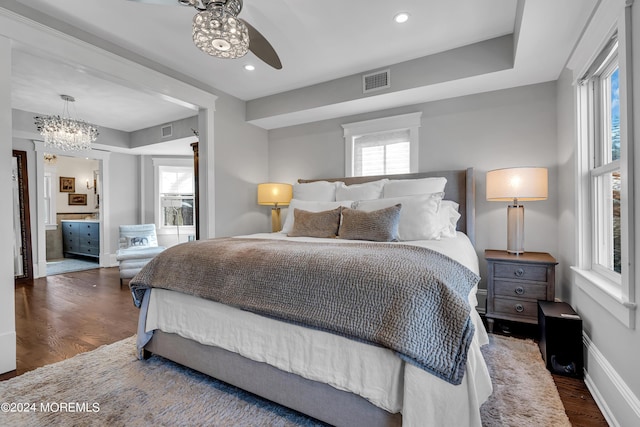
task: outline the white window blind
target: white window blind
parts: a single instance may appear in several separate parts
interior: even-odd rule
[[[411,165],[410,158],[410,131],[408,129],[398,131],[384,132],[366,135],[354,138],[354,175],[361,176],[409,173]]]
[[[160,166],[160,193],[169,195],[172,194],[193,194],[194,190],[193,171],[183,167],[173,166]]]
[[[421,125],[421,112],[417,112],[352,123],[343,124],[345,144],[345,176],[356,176],[411,173],[418,171],[418,161],[419,129]]]

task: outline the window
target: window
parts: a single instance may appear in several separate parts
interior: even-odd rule
[[[160,213],[160,228],[184,226],[194,226],[194,183],[193,168],[178,166],[159,166],[159,189]]]
[[[578,214],[577,231],[578,265],[573,268],[577,285],[628,327],[634,327],[635,319],[634,271],[630,260],[633,254],[633,241],[630,237],[633,229],[633,206],[628,195],[633,160],[627,153],[632,136],[629,132],[626,114],[630,114],[625,93],[625,59],[620,39],[614,34],[577,82],[578,127]]]
[[[57,228],[56,207],[56,199],[54,190],[56,183],[56,173],[49,167],[45,166],[44,179],[44,222],[46,230],[54,230]]]
[[[347,124],[343,124],[345,143],[345,170],[346,176],[364,176],[418,172],[418,150],[419,140],[418,135],[421,113],[412,113],[404,115]]]
[[[186,241],[187,236],[195,234],[195,187],[193,167],[193,160],[187,159],[153,158],[155,189],[154,205],[155,221],[158,235],[178,235],[178,242]]]
[[[593,267],[617,283],[621,283],[621,226],[620,193],[622,177],[620,171],[620,111],[619,88],[619,67],[617,57],[618,44],[616,40],[603,53],[604,58],[601,64],[597,62],[594,74],[585,82],[588,87],[587,103],[592,111],[591,124],[593,136],[590,146],[593,153],[590,169],[593,228]]]
[[[403,131],[387,132],[364,135],[354,139],[354,158],[353,162],[354,176],[364,176],[388,174],[410,173],[410,133],[407,129]]]

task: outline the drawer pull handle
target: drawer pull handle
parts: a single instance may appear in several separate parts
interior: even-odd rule
[[[515,288],[515,293],[518,295],[523,295],[525,293],[525,289],[522,287],[519,287]]]
[[[515,309],[518,313],[522,313],[524,310],[524,306],[521,304],[516,304],[515,307]]]
[[[519,269],[515,270],[514,274],[518,277],[520,277],[524,275],[524,269],[522,268],[517,268]]]

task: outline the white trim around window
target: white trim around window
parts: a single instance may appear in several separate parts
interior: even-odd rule
[[[358,122],[343,124],[345,144],[345,177],[353,177],[355,173],[354,162],[354,143],[357,138],[368,135],[385,132],[400,131],[405,130],[409,132],[410,152],[410,173],[418,172],[419,168],[418,154],[419,140],[419,129],[421,125],[421,118],[422,112],[412,113]]]
[[[173,226],[162,226],[160,193],[159,182],[159,175],[160,167],[166,166],[181,167],[189,168],[193,171],[193,160],[189,159],[163,158],[158,158],[154,157],[152,160],[154,171],[154,220],[156,227],[156,231],[158,235],[175,235],[179,233],[181,236],[195,235],[195,225],[189,226],[182,226],[178,229]]]
[[[576,123],[577,127],[576,158],[576,231],[577,265],[572,267],[574,284],[605,309],[615,318],[630,329],[634,329],[637,305],[635,299],[635,249],[633,236],[635,232],[633,188],[634,184],[633,163],[634,165],[632,122],[633,118],[631,85],[632,69],[630,43],[631,38],[630,17],[631,9],[622,0],[604,0],[600,6],[603,13],[596,14],[594,20],[584,34],[568,64],[574,71],[576,94]],[[600,54],[616,32],[618,41],[617,60],[619,69],[620,131],[620,163],[612,162],[600,169],[619,168],[621,179],[620,196],[621,238],[621,274],[605,271],[595,260],[596,245],[594,211],[594,178],[600,171],[595,164],[594,144],[600,131],[596,121],[598,107],[591,102],[593,86],[585,83],[594,76],[593,71]]]

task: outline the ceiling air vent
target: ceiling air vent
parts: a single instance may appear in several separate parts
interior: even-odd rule
[[[170,123],[169,125],[163,126],[161,128],[161,138],[171,137],[172,135],[172,126]]]
[[[389,69],[381,71],[364,75],[363,76],[363,93],[380,90],[390,87],[390,70]]]

